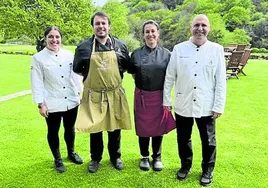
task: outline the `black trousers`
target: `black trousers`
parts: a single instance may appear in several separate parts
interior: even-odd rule
[[[120,129],[112,132],[108,131],[108,150],[111,162],[115,162],[116,159],[121,157],[120,147],[121,135],[121,131]],[[92,160],[100,162],[102,158],[103,150],[104,146],[103,141],[103,133],[101,132],[97,133],[91,133],[90,136],[90,148],[91,158]]]
[[[67,147],[68,154],[74,152],[75,131],[74,127],[77,116],[78,106],[74,108],[64,112],[59,112],[49,113],[48,117],[46,118],[47,128],[48,126],[47,138],[51,151],[54,157],[54,159],[58,159],[61,158],[60,152],[59,149],[59,138],[58,133],[60,128],[61,120],[62,119],[63,119],[64,133],[64,137]]]
[[[140,154],[144,157],[150,156],[149,155],[149,146],[150,138],[152,138],[152,151],[153,153],[151,157],[154,159],[159,158],[161,159],[161,155],[162,143],[163,136],[158,136],[156,137],[139,137],[139,142]]]
[[[191,138],[192,128],[195,120],[198,128],[201,140],[202,146],[202,162],[201,166],[203,171],[213,171],[215,165],[216,157],[216,149],[215,126],[215,119],[210,118],[213,116],[211,116],[198,118],[186,117],[181,116],[177,114],[175,114],[177,130],[177,139],[179,155],[181,162],[181,166],[184,168],[191,168],[192,164],[192,160],[193,156]]]

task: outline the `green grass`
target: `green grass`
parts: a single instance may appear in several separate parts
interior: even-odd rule
[[[60,132],[61,144],[61,152],[68,171],[62,174],[57,174],[53,168],[53,160],[46,139],[46,125],[44,120],[38,113],[36,105],[32,103],[31,95],[18,98],[0,103],[1,124],[0,141],[0,187],[106,187],[110,188],[121,187],[147,188],[156,187],[178,187],[187,188],[200,187],[199,183],[201,156],[200,139],[195,125],[193,132],[193,140],[194,158],[192,171],[188,179],[182,183],[175,179],[176,172],[180,166],[177,150],[176,137],[176,132],[174,131],[164,137],[162,156],[164,167],[163,172],[155,172],[151,170],[147,172],[141,171],[138,167],[140,155],[139,156],[138,140],[134,130],[128,131],[122,131],[122,143],[121,147],[122,157],[125,167],[124,171],[118,171],[111,167],[107,150],[107,133],[104,134],[105,148],[99,171],[94,174],[87,173],[87,165],[90,160],[89,147],[89,135],[81,133],[76,134],[76,150],[86,163],[79,165],[72,164],[66,160],[66,147],[63,138],[63,127]],[[226,109],[224,114],[217,122],[217,142],[218,146],[216,166],[214,176],[214,184],[210,187],[221,188],[268,187],[267,167],[268,161],[268,144],[267,140],[268,130],[267,104],[268,96],[267,80],[268,70],[268,61],[251,60],[244,70],[248,76],[240,76],[239,80],[232,78],[227,81],[228,89]],[[126,75],[124,81],[131,111],[133,107],[133,82],[131,76]],[[14,73],[10,71],[10,76]]]
[[[36,46],[34,45],[23,45],[7,44],[0,44],[0,53],[1,51],[8,52],[27,52],[36,53]],[[70,50],[73,52],[75,51],[76,46],[63,46],[63,48]]]
[[[23,55],[8,55],[0,54],[0,79],[1,85],[0,96],[2,96],[18,92],[23,90],[27,90],[30,89],[30,72],[31,56]]]

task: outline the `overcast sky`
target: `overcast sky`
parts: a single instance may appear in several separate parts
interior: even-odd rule
[[[109,0],[92,0],[93,4],[97,6],[102,6]],[[119,1],[121,0],[117,0]]]
[[[103,6],[106,2],[108,0],[92,0],[93,4],[97,6]]]

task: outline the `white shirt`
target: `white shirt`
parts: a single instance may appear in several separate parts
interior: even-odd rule
[[[178,114],[185,117],[194,117],[199,118],[203,116],[208,116],[212,115],[212,112],[223,113],[226,99],[226,71],[223,47],[219,44],[207,41],[202,46],[198,47],[189,40],[176,45],[173,50],[166,74],[164,87],[163,100],[163,106],[172,106],[170,93],[175,82],[175,104],[174,111]]]
[[[69,51],[61,49],[56,53],[45,48],[43,50],[36,54],[32,57],[31,68],[31,79],[32,91],[33,99],[35,103],[45,103],[48,109],[48,112],[53,112],[66,111],[75,107],[80,104],[80,98],[79,94],[82,88],[80,76],[76,74],[72,71],[73,63],[73,54]]]

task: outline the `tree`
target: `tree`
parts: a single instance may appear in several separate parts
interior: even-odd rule
[[[242,7],[236,6],[235,6],[231,8],[228,13],[224,15],[224,19],[226,24],[227,29],[230,31],[236,30],[234,29],[236,28],[244,28],[246,24],[249,24],[250,18],[250,10]]]
[[[111,31],[114,36],[120,38],[127,36],[129,31],[129,26],[127,22],[128,8],[123,4],[117,1],[111,0],[110,0],[104,5],[103,9],[110,17],[112,24],[112,26]]]
[[[64,33],[68,34],[67,41],[70,37],[83,38],[87,35],[90,30],[90,16],[93,11],[93,6],[90,0],[69,0],[67,3],[62,0],[48,0],[50,1],[42,0],[15,0],[17,1],[10,0],[2,1],[0,3],[0,9],[3,14],[1,14],[0,24],[2,27],[5,34],[4,37],[5,39],[9,39],[23,34],[26,35],[34,40],[39,40],[43,35],[44,30],[48,26],[54,25],[59,26]],[[6,22],[7,19],[10,22]],[[79,41],[74,41],[75,43]]]
[[[254,47],[261,48],[268,48],[268,18],[262,18],[262,19],[256,22],[255,23],[252,27],[250,33],[251,38],[252,36],[252,46]]]
[[[65,0],[54,0],[54,3],[53,3],[60,15],[61,21],[60,25],[65,34],[65,42],[69,44],[73,44],[75,45],[80,41],[83,39],[87,38],[92,32],[92,28],[90,24],[90,20],[93,13],[94,8],[91,2],[91,0],[69,0],[67,4]]]
[[[179,5],[183,4],[183,0],[162,0],[162,2],[166,5],[169,10],[174,10],[175,9],[177,5]]]
[[[221,7],[220,8],[220,4],[215,2],[215,0],[199,0],[196,7],[194,11],[195,14],[205,14],[214,13],[218,13]]]

